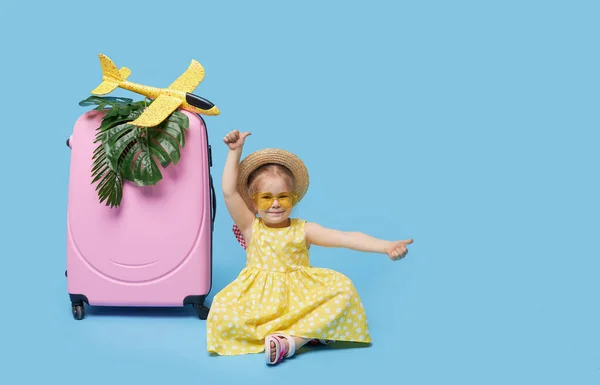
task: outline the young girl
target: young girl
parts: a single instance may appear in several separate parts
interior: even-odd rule
[[[332,340],[371,343],[364,307],[352,283],[345,275],[332,270],[310,267],[308,250],[313,245],[328,247],[342,247],[360,251],[387,254],[393,261],[403,258],[408,252],[406,247],[412,240],[394,242],[377,239],[359,232],[346,232],[325,228],[317,224],[290,217],[292,208],[304,197],[309,184],[308,172],[302,161],[287,151],[276,149],[266,149],[253,153],[240,163],[243,144],[248,134],[234,130],[223,138],[229,149],[222,179],[222,187],[226,206],[235,224],[234,229],[239,231],[239,239],[243,245],[247,245],[246,266],[235,280],[215,295],[207,321],[207,347],[209,352],[221,355],[234,355],[265,352],[266,364],[278,364],[285,358],[293,356],[297,349],[307,343],[319,341],[325,344]]]

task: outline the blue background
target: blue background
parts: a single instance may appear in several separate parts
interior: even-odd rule
[[[331,383],[361,383],[389,376],[386,381],[403,384],[600,384],[598,292],[599,186],[599,2],[561,1],[235,2],[21,2],[4,0],[0,6],[2,129],[2,253],[3,260],[0,383],[25,384],[52,381],[93,384],[234,383],[270,384]],[[214,156],[213,176],[219,189],[226,150],[221,138],[232,129],[251,131],[244,154],[265,147],[281,147],[301,155],[311,172],[311,188],[295,214],[328,227],[360,231],[388,240],[415,238],[406,259],[392,263],[386,256],[338,249],[312,249],[312,264],[338,270],[351,278],[365,303],[374,344],[367,348],[308,349],[274,369],[265,365],[262,355],[211,357],[206,353],[205,324],[189,309],[89,309],[83,322],[72,319],[64,275],[69,151],[65,144],[77,117],[89,109],[77,105],[101,80],[98,52],[133,70],[129,80],[159,87],[167,87],[196,58],[206,68],[206,78],[195,91],[221,108],[221,116],[206,118]],[[214,254],[214,283],[207,303],[244,267],[244,254],[231,232],[231,223],[219,191]],[[120,89],[112,95],[138,97]]]

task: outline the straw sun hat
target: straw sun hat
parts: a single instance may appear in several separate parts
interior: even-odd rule
[[[254,206],[253,201],[248,192],[248,179],[252,172],[262,165],[269,164],[278,164],[287,167],[293,174],[295,181],[295,190],[298,195],[299,202],[305,195],[309,185],[309,178],[308,171],[305,165],[295,154],[281,149],[268,148],[253,152],[240,162],[238,176],[238,191],[250,209],[254,212]]]

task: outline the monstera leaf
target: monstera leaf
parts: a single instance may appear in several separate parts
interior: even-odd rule
[[[139,187],[154,185],[162,179],[162,174],[156,160],[165,168],[172,164],[177,164],[180,159],[180,148],[185,147],[185,132],[189,126],[189,121],[186,115],[178,111],[174,112],[158,126],[148,128],[135,126],[129,123],[138,117],[149,104],[144,101],[134,102],[130,99],[122,98],[110,98],[93,96],[79,103],[83,106],[96,104],[96,110],[103,110],[110,106],[106,111],[94,142],[100,142],[93,155],[92,183],[99,182],[96,188],[100,202],[106,201],[106,206],[119,207],[123,195],[122,188],[124,180],[132,181]]]
[[[126,123],[118,124],[107,129],[103,134],[102,141],[110,168],[114,171],[121,170],[124,178],[134,182],[139,186],[153,185],[162,179],[162,175],[154,157],[159,161],[162,167],[168,167],[171,163],[176,164],[180,158],[180,147],[183,148],[185,144],[185,131],[188,127],[188,117],[181,112],[175,111],[172,115],[156,127],[142,128]]]

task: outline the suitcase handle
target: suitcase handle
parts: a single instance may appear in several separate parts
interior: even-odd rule
[[[211,201],[211,225],[213,232],[214,230],[214,224],[216,216],[216,207],[217,209],[216,196],[215,191],[213,183],[212,175],[209,174],[210,183]]]

